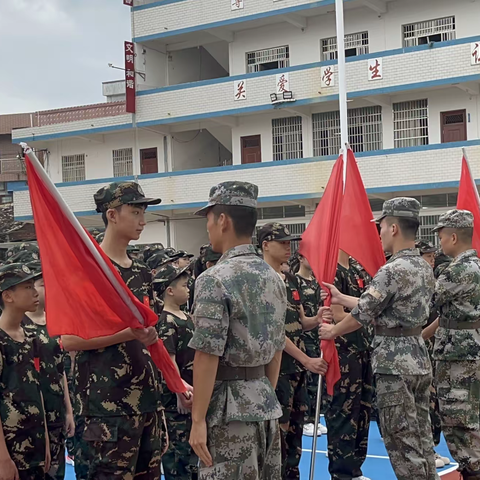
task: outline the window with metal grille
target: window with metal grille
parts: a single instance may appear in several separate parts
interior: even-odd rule
[[[303,234],[306,228],[306,223],[299,223],[291,224],[285,223],[289,230],[291,235],[299,236]],[[252,240],[253,245],[258,246],[258,232],[263,226],[257,226],[254,233]],[[291,243],[291,250],[292,254],[296,252],[299,247],[300,241],[296,241]]]
[[[434,232],[432,230],[438,223],[440,215],[427,215],[423,216],[420,216],[420,225],[417,237],[420,239],[430,241],[432,244],[437,245],[439,244],[438,235]]]
[[[429,141],[428,134],[428,99],[421,100],[393,103],[394,134],[394,144],[395,148],[409,147],[413,146],[428,145]]]
[[[348,110],[348,126],[349,142],[354,152],[361,152],[377,150],[381,150],[383,146],[382,119],[382,110],[380,106],[373,106]],[[320,113],[312,115],[313,127],[313,138],[314,156],[318,156],[335,155],[339,152],[341,140],[340,133],[340,114],[338,110],[333,112]]]
[[[301,205],[288,205],[286,206],[279,206],[259,208],[258,210],[258,220],[266,219],[265,220],[281,218],[305,217],[305,206]]]
[[[85,154],[77,154],[75,155],[62,156],[62,181],[65,182],[81,181],[85,180]]]
[[[369,53],[369,41],[368,32],[360,32],[362,33],[357,33],[345,35],[345,56],[350,57],[357,56]],[[336,36],[321,40],[321,61],[327,61],[338,59],[337,38]]]
[[[303,158],[303,146],[302,123],[302,118],[298,116],[276,119],[272,119],[273,154],[273,160],[281,160]]]
[[[427,44],[431,42],[442,42],[455,39],[456,37],[455,24],[455,17],[453,16],[409,24],[403,26],[403,43],[404,47],[408,47]]]
[[[283,68],[288,67],[289,65],[289,46],[283,46],[271,48],[246,53],[247,69],[247,73]]]
[[[464,112],[460,112],[456,114],[454,114],[444,115],[443,120],[443,124],[446,125],[458,124],[459,123],[463,124],[465,121],[465,116]]]
[[[124,149],[113,150],[113,169],[114,177],[133,176],[133,152],[132,148],[126,148]]]

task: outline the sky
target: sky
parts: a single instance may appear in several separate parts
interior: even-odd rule
[[[123,41],[131,39],[130,10],[121,0],[0,0],[0,43],[3,47],[0,68],[0,114],[28,112],[103,102],[102,82],[121,79],[123,72],[109,68],[108,63],[123,67]]]

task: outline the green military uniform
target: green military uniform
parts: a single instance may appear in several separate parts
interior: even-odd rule
[[[72,406],[74,405],[74,381],[73,376],[72,359],[69,352],[65,352],[64,357],[64,366],[65,372],[67,379],[67,383],[69,391],[69,395]],[[75,453],[75,440],[77,432],[75,432],[74,436],[66,439],[66,448],[69,456],[73,458]]]
[[[220,480],[248,478],[279,479],[281,474],[281,459],[278,420],[282,412],[273,388],[265,373],[265,366],[271,362],[276,352],[283,350],[285,343],[284,323],[285,311],[285,288],[278,274],[257,256],[254,245],[238,245],[224,253],[217,265],[207,270],[197,279],[194,307],[195,331],[189,347],[220,358],[214,390],[207,415],[207,446],[213,459],[213,466],[208,468],[201,464],[199,475],[201,480],[211,479]],[[218,204],[256,208],[257,202],[258,186],[243,182],[226,182],[211,188],[209,204],[198,213],[205,216],[210,207]],[[195,389],[202,388],[194,384]]]
[[[375,336],[373,342],[372,362],[376,380],[378,406],[385,445],[398,480],[424,479],[431,480],[438,478],[435,467],[429,410],[429,391],[432,379],[431,366],[426,347],[421,335],[422,326],[427,322],[430,302],[434,289],[433,269],[421,258],[418,249],[405,249],[394,254],[385,266],[379,270],[366,291],[360,297],[358,305],[350,314],[363,325],[375,324]],[[384,203],[382,215],[377,221],[387,217],[419,218],[420,204],[414,199],[401,197],[389,200]]]
[[[435,300],[439,315],[439,327],[436,333],[434,355],[436,362],[436,378],[443,432],[451,454],[456,461],[465,480],[480,480],[480,474],[480,261],[475,250],[467,250],[456,257],[443,271],[438,278],[435,290]],[[436,231],[446,228],[460,229],[465,228],[473,228],[473,216],[470,212],[462,210],[452,210],[441,216]]]
[[[137,339],[97,350],[81,351],[76,354],[75,375],[75,398],[74,407],[77,428],[75,458],[75,472],[78,480],[103,478],[128,479],[138,476],[157,480],[160,476],[160,461],[166,431],[162,428],[163,413],[160,396],[161,391],[158,370],[145,346]],[[146,198],[138,184],[131,182],[112,184],[99,190],[94,196],[98,211],[102,212],[126,204],[159,204],[159,199]],[[127,286],[140,301],[153,307],[152,277],[149,268],[138,260],[133,260],[129,269],[113,263]]]
[[[38,341],[25,334],[24,342],[19,342],[13,339],[4,331],[0,328],[0,390],[2,394],[0,398],[0,417],[2,424],[5,441],[8,451],[19,472],[20,480],[36,480],[43,479],[45,475],[43,470],[46,452],[44,407],[42,402],[38,370],[39,360]],[[16,285],[38,277],[24,265],[14,264],[0,267],[0,293]]]
[[[282,408],[282,416],[279,421],[282,441],[282,478],[289,479],[299,479],[299,465],[302,452],[302,438],[305,415],[308,410],[309,402],[306,386],[306,371],[304,367],[287,353],[283,352],[279,378],[276,390],[277,396]],[[287,309],[285,319],[285,329],[286,335],[301,352],[306,352],[302,325],[300,319],[300,310],[303,300],[297,276],[289,273],[284,273],[284,280],[286,291]],[[265,241],[289,241],[298,240],[299,237],[292,236],[286,226],[278,223],[270,223],[263,226],[258,233],[258,242],[260,246]]]
[[[362,466],[366,459],[373,392],[373,375],[371,363],[371,344],[373,337],[373,328],[369,325],[344,336],[336,338],[335,343],[338,352],[341,375],[341,379],[335,384],[333,396],[327,399],[327,408],[325,414],[325,419],[328,430],[328,442],[329,472],[333,480],[341,480],[362,477]],[[359,271],[351,265],[347,268],[339,264],[336,271],[335,286],[344,294],[359,298],[364,290],[364,283]]]
[[[189,444],[189,436],[192,422],[190,413],[186,414],[179,411],[177,407],[177,396],[169,391],[164,384],[162,399],[162,403],[165,409],[169,441],[169,447],[162,459],[164,475],[166,480],[173,480],[177,479],[186,480],[196,479],[198,471],[197,467],[198,459]],[[157,327],[159,338],[162,339],[169,354],[174,355],[181,376],[189,385],[193,385],[193,370],[194,350],[187,346],[193,336],[194,326],[191,317],[187,314],[182,318],[170,312],[163,310],[158,322]],[[166,265],[158,271],[154,278],[154,289],[159,295],[163,295],[167,287],[176,279],[185,272],[185,269],[179,269],[172,265]]]

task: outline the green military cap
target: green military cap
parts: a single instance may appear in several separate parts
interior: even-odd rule
[[[277,241],[281,242],[286,241],[296,241],[301,240],[300,236],[291,235],[291,234],[287,226],[283,224],[274,222],[275,223],[269,223],[265,225],[261,228],[257,234],[258,243],[261,247],[264,241]]]
[[[39,278],[42,274],[42,271],[41,262],[37,260],[38,261],[32,261],[26,264],[27,267],[35,274],[39,274]]]
[[[146,197],[140,185],[135,182],[114,182],[98,190],[94,195],[94,199],[96,206],[96,211],[100,213],[105,212],[109,209],[118,207],[122,205],[131,204],[137,204],[156,205],[162,202],[157,198],[150,198]]]
[[[419,217],[421,206],[419,202],[416,199],[407,197],[398,197],[385,201],[383,205],[382,214],[378,218],[374,220],[376,223],[380,223],[383,218],[387,217],[396,217],[411,218],[418,219]]]
[[[29,280],[33,280],[41,276],[41,273],[35,272],[33,271],[26,265],[18,263],[13,263],[0,267],[0,293],[12,287],[27,281]]]
[[[167,256],[173,257],[177,255],[177,251],[172,247],[167,247],[164,251]]]
[[[159,243],[155,244],[151,244],[144,246],[142,254],[143,260],[146,263],[149,258],[157,253],[163,252],[164,248],[163,244]]]
[[[105,235],[105,233],[103,232],[101,233],[100,233],[94,237],[97,243],[100,244],[103,242]]]
[[[128,245],[127,248],[127,252],[132,253],[138,253],[140,252],[140,248],[136,245]]]
[[[230,181],[221,183],[211,188],[209,195],[209,201],[207,205],[195,213],[195,215],[202,216],[206,216],[210,208],[216,205],[243,206],[253,208],[257,208],[258,187],[252,183],[236,181]]]
[[[18,263],[23,264],[27,264],[34,261],[39,261],[40,257],[38,249],[33,249],[31,250],[24,250],[20,251],[9,258],[5,263],[8,264]]]
[[[208,245],[204,253],[204,254],[203,258],[205,262],[218,262],[222,256],[222,254],[214,251],[211,245]]]
[[[415,248],[419,249],[421,254],[434,253],[437,251],[437,247],[436,247],[431,243],[427,241],[423,240],[420,240],[415,243]]]
[[[191,254],[184,250],[179,250],[175,253],[181,256],[178,258],[193,258],[194,256],[195,255]]]
[[[171,256],[167,255],[166,251],[161,251],[156,253],[148,258],[146,262],[145,262],[150,269],[155,270],[165,265],[166,264],[171,263],[177,260],[182,257],[177,254]]]
[[[89,228],[87,228],[87,230],[94,239],[99,235],[104,232],[105,228],[91,227]]]
[[[160,268],[156,273],[152,281],[153,288],[157,293],[162,294],[172,282],[188,270],[189,266],[183,268],[179,268],[169,263]]]
[[[37,244],[32,242],[22,242],[22,243],[14,245],[8,249],[5,256],[7,261],[8,260],[15,255],[22,251],[30,251],[37,252],[38,254],[39,249]]]
[[[435,232],[440,230],[444,228],[452,228],[456,229],[465,228],[473,228],[474,224],[474,219],[473,215],[470,211],[464,210],[455,209],[451,210],[440,216],[439,221],[437,225],[433,230]]]

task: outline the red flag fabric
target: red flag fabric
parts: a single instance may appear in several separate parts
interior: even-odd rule
[[[334,166],[323,196],[310,223],[302,236],[300,244],[300,253],[307,258],[320,285],[323,286],[322,282],[333,283],[336,275],[340,237],[340,221],[342,209],[343,189],[343,156],[340,155]],[[328,394],[333,395],[334,386],[341,376],[337,349],[333,340],[321,340],[322,355],[329,365],[325,378]],[[328,297],[324,304],[331,305]]]
[[[480,255],[480,199],[476,185],[470,170],[469,164],[465,156],[463,156],[462,163],[462,169],[458,195],[457,204],[457,208],[470,211],[474,217],[473,247]]]
[[[369,201],[353,151],[348,148],[347,157],[346,177],[340,226],[340,249],[358,261],[370,276],[374,277],[378,270],[386,261],[381,242],[376,225],[372,222],[373,216]]]
[[[159,319],[151,309],[140,302],[127,287],[107,256],[87,232],[94,247],[103,259],[123,291],[124,297],[118,291],[102,269],[99,263],[65,212],[66,204],[62,207],[52,191],[55,187],[52,182],[36,170],[43,168],[31,152],[25,156],[31,203],[35,222],[36,233],[41,255],[42,270],[46,289],[47,328],[51,336],[66,335],[73,335],[88,339],[115,334],[128,327],[135,328],[142,328],[155,325]],[[187,391],[184,384],[161,340],[149,348],[153,361],[162,372],[169,389],[177,394]],[[143,319],[143,326],[134,314],[135,308]]]

